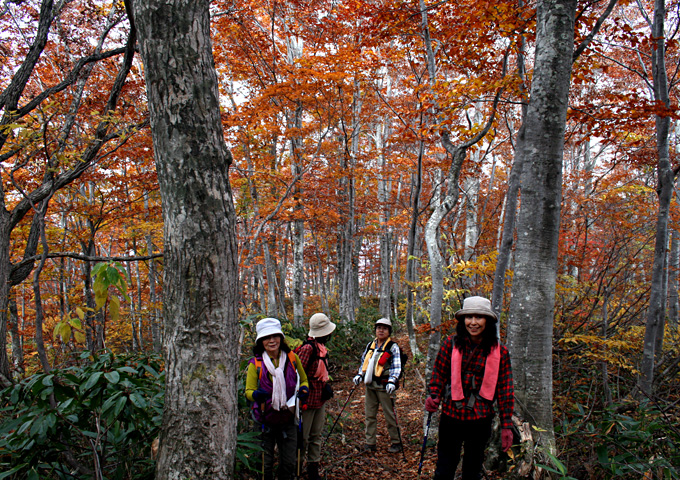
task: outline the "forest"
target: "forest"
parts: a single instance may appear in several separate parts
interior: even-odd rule
[[[329,402],[326,429],[341,418],[327,444],[325,478],[416,477],[424,426],[426,387],[441,340],[455,330],[454,312],[473,294],[489,298],[500,318],[500,337],[511,353],[518,424],[526,435],[507,457],[492,454],[486,478],[633,479],[680,479],[680,212],[676,182],[680,167],[680,112],[678,108],[680,4],[677,0],[166,0],[6,0],[0,3],[0,313],[0,479],[254,478],[252,459],[259,454],[242,389],[259,318],[278,317],[290,342],[304,341],[310,315],[322,311],[340,326],[329,348],[335,397]],[[382,462],[358,458],[362,417],[358,396],[342,410],[362,351],[380,317],[392,319],[401,348],[408,353],[407,381],[396,397],[410,459],[386,455]],[[428,450],[423,476],[432,475],[433,450]]]

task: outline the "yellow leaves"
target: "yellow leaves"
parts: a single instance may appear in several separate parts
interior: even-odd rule
[[[84,313],[82,309],[77,308],[76,313],[80,318],[72,318],[67,316],[55,325],[53,332],[53,338],[56,342],[61,337],[61,341],[65,343],[71,341],[72,336],[76,343],[85,343],[86,339],[85,333],[82,325],[81,318],[84,319]]]
[[[572,357],[579,359],[596,362],[605,362],[610,365],[637,374],[637,370],[635,365],[631,358],[630,352],[639,351],[640,347],[639,342],[633,340],[614,337],[610,338],[603,338],[597,335],[581,334],[572,335],[568,333],[559,340],[559,344],[564,347],[574,347]],[[575,348],[577,347],[587,347],[585,348]]]

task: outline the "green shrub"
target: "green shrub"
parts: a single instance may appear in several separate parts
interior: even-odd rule
[[[0,392],[0,463],[0,478],[15,479],[85,479],[96,478],[119,479],[142,479],[153,478],[154,462],[151,458],[151,443],[158,435],[162,415],[165,375],[161,370],[161,361],[156,355],[114,355],[110,353],[95,355],[85,352],[79,357],[85,364],[34,375],[11,387]]]

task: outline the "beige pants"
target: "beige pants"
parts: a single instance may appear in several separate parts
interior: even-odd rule
[[[304,448],[307,452],[307,463],[320,462],[321,454],[321,448],[323,440],[323,430],[325,423],[325,403],[319,409],[310,409],[302,411],[302,419],[303,423],[302,427],[304,442]]]
[[[400,440],[392,400],[383,387],[379,386],[374,382],[366,386],[365,401],[365,443],[368,445],[376,445],[377,416],[379,404],[381,406],[391,440],[391,444],[399,444]]]

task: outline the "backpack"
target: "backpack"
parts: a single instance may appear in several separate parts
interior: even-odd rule
[[[299,355],[302,348],[306,345],[311,345],[312,349],[312,353],[309,359],[309,370],[311,371],[316,361],[322,361],[326,364],[326,368],[328,368],[328,353],[326,357],[319,357],[319,352],[318,347],[315,342],[310,341],[307,338],[302,344],[295,348],[295,353]],[[313,370],[316,371],[316,369]]]

